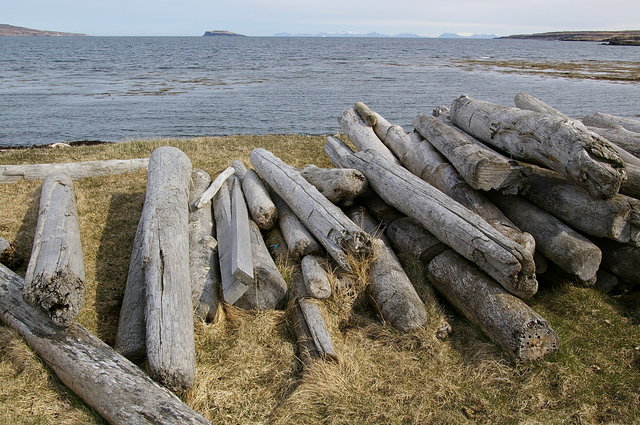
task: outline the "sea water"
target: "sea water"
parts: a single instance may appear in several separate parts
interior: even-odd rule
[[[630,117],[640,115],[640,81],[618,82],[563,78],[555,76],[507,74],[489,70],[471,70],[462,63],[466,60],[486,60],[551,62],[622,61],[640,64],[640,48],[608,46],[592,43],[498,39],[494,40],[382,38],[178,37],[0,37],[0,145],[26,145],[81,140],[118,141],[143,138],[276,133],[331,134],[338,132],[337,118],[357,101],[362,101],[393,122],[409,128],[416,113],[429,113],[436,105],[447,104],[462,93],[485,100],[512,106],[516,92],[525,91],[542,99],[568,115],[579,117],[599,111]]]

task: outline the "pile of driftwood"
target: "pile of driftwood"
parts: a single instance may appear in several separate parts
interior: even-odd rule
[[[432,116],[418,115],[409,134],[359,102],[339,118],[341,129],[358,151],[334,136],[326,138],[325,151],[337,168],[323,169],[310,165],[298,170],[264,149],[256,149],[249,155],[253,170],[236,160],[213,180],[204,170],[193,170],[189,158],[177,148],[162,147],[133,164],[101,163],[99,168],[149,166],[146,198],[136,233],[114,351],[73,321],[83,305],[84,270],[71,177],[83,176],[88,166],[58,165],[54,175],[41,170],[2,168],[8,179],[45,177],[33,250],[24,280],[0,265],[0,320],[19,332],[62,381],[112,423],[209,423],[168,391],[183,391],[192,386],[195,374],[194,315],[212,322],[223,319],[222,303],[254,310],[289,308],[302,360],[339,360],[318,303],[332,295],[333,268],[348,273],[368,263],[366,294],[382,319],[400,332],[422,328],[431,318],[396,255],[398,251],[424,264],[428,280],[444,298],[517,362],[534,360],[558,349],[560,341],[548,322],[525,303],[538,291],[538,276],[611,290],[621,282],[638,285],[640,278],[640,122],[598,114],[585,118],[588,127],[524,93],[516,96],[516,109],[460,96],[450,107],[437,107]],[[295,266],[288,286],[273,258]],[[148,376],[131,362],[145,360]],[[11,247],[0,239],[3,252]]]

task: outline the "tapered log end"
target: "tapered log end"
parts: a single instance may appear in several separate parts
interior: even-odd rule
[[[84,299],[85,285],[83,280],[73,273],[61,271],[54,276],[35,276],[32,282],[25,286],[23,294],[25,301],[39,308],[46,313],[55,324],[62,327],[66,327],[72,324],[78,315],[84,303]]]
[[[556,334],[545,321],[537,320],[529,323],[526,329],[520,334],[516,336],[516,343],[517,345],[513,351],[516,361],[521,362],[532,361],[540,359],[553,352],[559,350],[560,342]]]
[[[364,121],[370,126],[373,127],[377,124],[377,116],[375,112],[370,109],[367,105],[362,102],[357,102],[354,107],[354,109],[362,119]]]

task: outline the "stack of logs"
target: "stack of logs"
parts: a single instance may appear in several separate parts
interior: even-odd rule
[[[431,318],[394,252],[400,252],[424,264],[429,282],[453,307],[482,330],[516,362],[536,360],[558,349],[560,341],[548,322],[525,303],[538,292],[538,276],[611,291],[615,286],[640,284],[640,122],[596,113],[579,123],[528,94],[516,95],[516,109],[461,96],[450,105],[436,108],[431,116],[418,114],[409,133],[359,102],[339,118],[341,129],[358,151],[334,136],[326,139],[325,152],[338,169],[322,169],[312,165],[297,170],[261,147],[249,155],[253,170],[236,160],[213,180],[204,170],[194,170],[185,154],[173,147],[158,147],[149,158],[146,198],[135,237],[114,351],[73,322],[82,306],[84,274],[72,182],[65,174],[49,175],[44,182],[33,251],[24,281],[2,266],[0,270],[0,319],[18,331],[63,381],[112,423],[133,423],[156,414],[162,423],[208,423],[129,362],[145,360],[150,377],[172,391],[181,392],[193,385],[195,370],[193,315],[213,323],[224,318],[223,303],[253,310],[288,308],[298,341],[300,357],[306,365],[311,359],[339,360],[319,304],[333,293],[328,270],[337,266],[347,273],[368,263],[366,294],[382,319],[401,333],[424,327]],[[291,282],[288,286],[273,258],[293,266]]]

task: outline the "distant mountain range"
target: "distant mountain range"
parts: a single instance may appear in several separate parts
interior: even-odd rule
[[[280,33],[274,34],[275,37],[354,37],[377,38],[482,38],[484,39],[497,38],[498,36],[494,34],[479,34],[465,35],[454,33],[444,33],[437,37],[426,36],[410,33],[403,33],[391,35],[374,32],[368,33],[344,32],[327,32],[311,34],[301,33],[291,33],[284,32]]]
[[[0,36],[84,36],[87,34],[68,33],[64,32],[48,31],[39,30],[15,26],[10,25],[6,24],[0,24]]]

